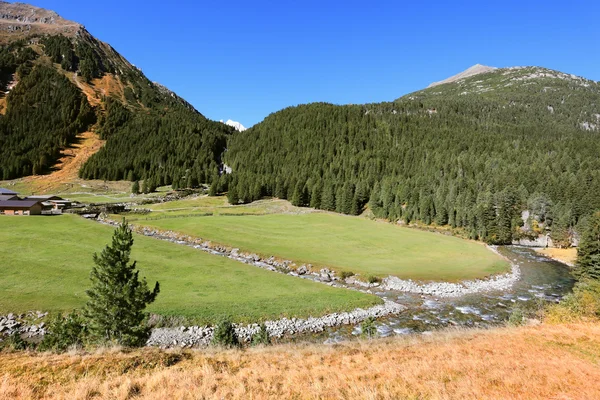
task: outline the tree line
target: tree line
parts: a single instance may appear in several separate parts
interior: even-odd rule
[[[248,202],[267,195],[288,199],[294,204],[349,214],[361,214],[367,206],[375,216],[391,220],[416,221],[462,228],[473,238],[500,244],[510,242],[519,235],[539,233],[523,229],[522,210],[532,210],[528,225],[551,230],[553,238],[559,244],[569,245],[573,231],[592,211],[600,208],[600,168],[598,132],[581,129],[580,121],[599,113],[600,89],[597,84],[583,88],[568,81],[552,79],[538,79],[527,85],[510,85],[486,92],[461,95],[454,91],[465,90],[452,85],[431,89],[388,103],[340,106],[318,103],[288,108],[271,115],[255,127],[230,139],[224,161],[233,168],[233,174],[217,177],[213,183],[219,190],[227,190],[231,203]],[[499,75],[489,74],[490,86],[498,83]]]

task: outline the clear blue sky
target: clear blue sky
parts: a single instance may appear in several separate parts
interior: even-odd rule
[[[320,101],[342,104],[388,101],[459,72],[476,63],[494,66],[539,65],[600,81],[600,0],[495,1],[364,1],[287,1],[226,1],[30,0],[33,5],[57,11],[63,17],[82,23],[96,37],[110,44],[134,64],[141,68],[150,79],[162,83],[190,102],[204,115],[215,120],[231,118],[249,126],[259,122],[269,114],[291,105]]]

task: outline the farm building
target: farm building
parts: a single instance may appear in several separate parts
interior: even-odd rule
[[[4,188],[0,188],[0,196],[16,196],[19,194],[15,192]]]
[[[54,195],[35,195],[29,196],[23,199],[19,198],[17,193],[0,187],[0,215],[45,215],[62,214],[62,210],[72,208],[73,202]]]
[[[33,200],[8,200],[4,201],[0,201],[0,215],[41,215],[43,210],[43,206],[41,201]]]
[[[0,195],[0,201],[18,200],[19,200],[18,196],[16,195]]]

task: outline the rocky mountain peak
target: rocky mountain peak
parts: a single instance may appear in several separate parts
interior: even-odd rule
[[[484,73],[490,72],[498,68],[477,64],[472,66],[466,70],[444,80],[432,83],[427,87],[429,88],[437,86],[443,84],[448,83],[455,82],[461,79]]]
[[[22,3],[11,3],[4,1],[0,1],[0,41],[4,42],[40,34],[62,34],[68,36],[74,36],[83,27],[80,24],[64,19],[55,12],[30,5]]]

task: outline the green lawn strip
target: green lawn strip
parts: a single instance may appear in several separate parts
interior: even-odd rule
[[[176,231],[267,256],[275,256],[292,260],[298,263],[309,263],[319,266],[327,266],[339,271],[347,270],[364,275],[374,274],[380,276],[393,275],[405,279],[454,281],[486,277],[493,274],[507,271],[510,265],[499,256],[488,250],[481,244],[450,236],[395,226],[388,223],[372,221],[362,218],[326,213],[311,213],[299,215],[278,214],[257,216],[211,216],[192,218],[174,218],[144,221],[139,219],[136,223],[161,229]]]
[[[225,314],[242,323],[286,316],[305,317],[369,306],[381,303],[379,298],[350,290],[332,288],[325,285],[278,274],[180,245],[136,235],[132,258],[138,262],[138,267],[151,285],[157,280],[161,283],[161,292],[156,302],[150,306],[149,311],[168,316],[182,316],[199,323],[213,323]],[[56,217],[16,217],[0,216],[0,253],[3,261],[0,270],[0,314],[8,312],[23,312],[31,310],[60,311],[81,307],[86,301],[85,291],[89,285],[89,273],[93,264],[92,253],[101,251],[110,240],[113,228],[74,216],[65,215]]]

